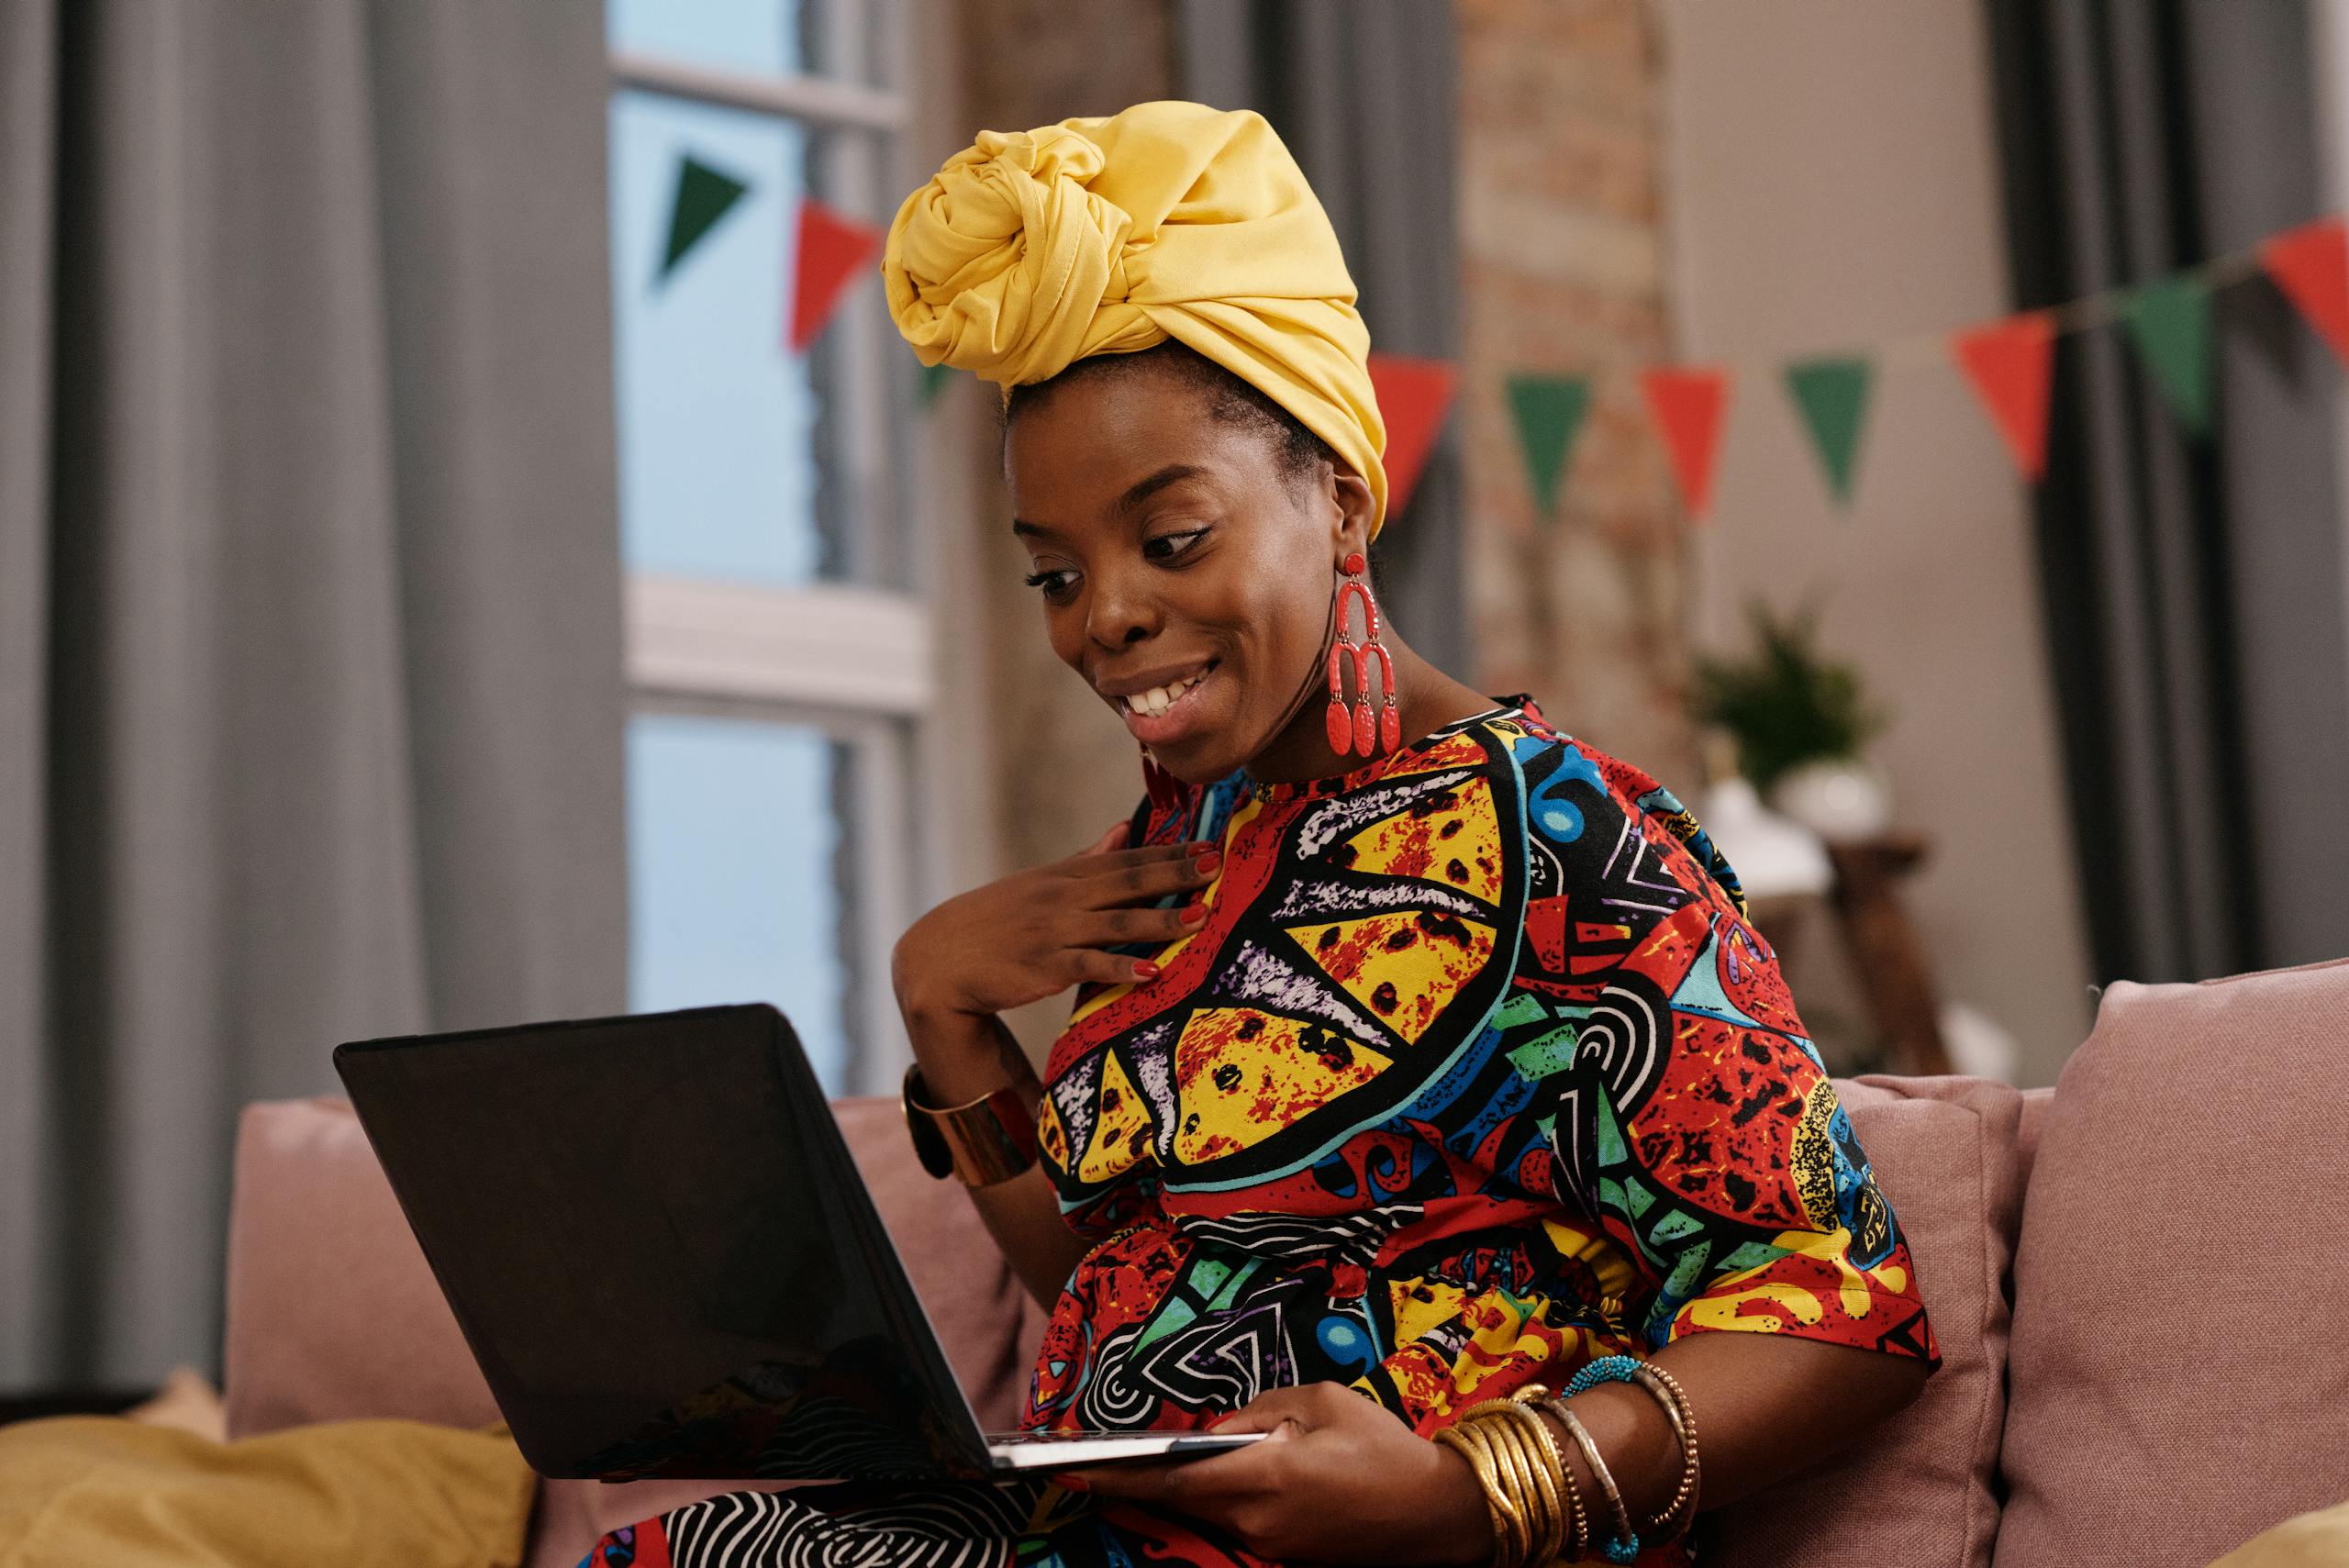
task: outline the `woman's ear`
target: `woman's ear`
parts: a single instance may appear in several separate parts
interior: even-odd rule
[[[1366,481],[1341,464],[1331,465],[1330,493],[1336,507],[1333,540],[1340,560],[1349,552],[1367,552],[1376,501]]]

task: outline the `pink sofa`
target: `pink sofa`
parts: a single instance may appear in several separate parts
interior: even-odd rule
[[[2055,1089],[2025,1093],[1977,1079],[1865,1077],[1839,1085],[1856,1129],[1909,1233],[1946,1363],[1916,1404],[1877,1429],[1756,1497],[1704,1517],[1704,1561],[1725,1565],[2197,1568],[2282,1518],[2349,1497],[2349,962],[2180,986],[2113,985]],[[235,1436],[345,1417],[395,1415],[471,1425],[497,1416],[353,1118],[338,1101],[252,1106],[241,1128],[229,1263],[226,1391]],[[1013,1419],[1041,1321],[964,1203],[914,1167],[892,1104],[852,1100],[838,1113],[974,1403],[990,1425]],[[602,1529],[702,1494],[708,1486],[548,1483],[534,1524],[530,1568],[569,1568]]]

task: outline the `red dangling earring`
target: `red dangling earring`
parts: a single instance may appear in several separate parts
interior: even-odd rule
[[[1343,757],[1357,750],[1366,758],[1400,746],[1401,724],[1396,699],[1392,659],[1381,641],[1377,608],[1366,578],[1366,563],[1361,552],[1349,552],[1341,565],[1345,576],[1337,588],[1337,637],[1327,658],[1330,699],[1325,717],[1328,741],[1335,753]],[[1361,600],[1365,620],[1364,640],[1360,646],[1353,641],[1349,621],[1349,599],[1357,595]],[[1369,668],[1374,656],[1380,667],[1383,705],[1375,718],[1369,693]],[[1353,666],[1357,700],[1349,714],[1342,673],[1349,662]]]

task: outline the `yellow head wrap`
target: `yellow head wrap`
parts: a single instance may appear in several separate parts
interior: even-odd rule
[[[1374,533],[1386,514],[1385,430],[1367,371],[1368,332],[1354,306],[1356,291],[1327,216],[1285,145],[1260,114],[1160,100],[1019,133],[985,132],[903,203],[890,228],[882,265],[888,303],[897,326],[925,365],[950,364],[1008,387],[1050,379],[1080,357],[1146,350],[1172,337],[1247,381],[1295,416],[1368,483],[1375,497]]]

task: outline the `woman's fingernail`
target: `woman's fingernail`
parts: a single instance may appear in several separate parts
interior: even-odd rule
[[[1192,926],[1199,925],[1204,922],[1208,915],[1207,906],[1203,901],[1194,900],[1181,911],[1180,918],[1183,924]]]
[[[1135,977],[1141,981],[1147,981],[1156,978],[1161,972],[1160,965],[1152,961],[1142,960],[1134,962],[1133,970]]]
[[[1212,875],[1220,865],[1220,854],[1215,851],[1209,850],[1193,856],[1193,869],[1201,875]]]
[[[1089,1485],[1082,1479],[1070,1475],[1056,1475],[1052,1478],[1052,1483],[1064,1491],[1074,1493],[1084,1493],[1089,1491]]]

